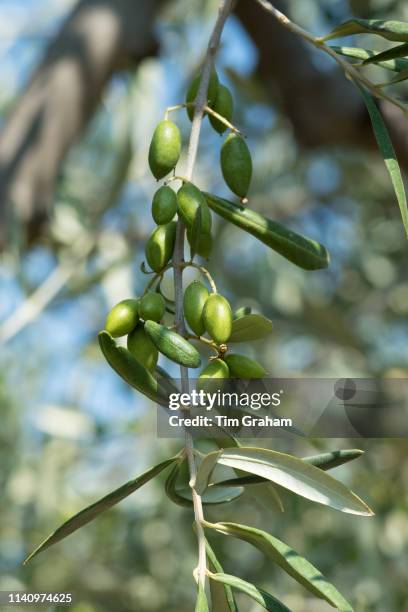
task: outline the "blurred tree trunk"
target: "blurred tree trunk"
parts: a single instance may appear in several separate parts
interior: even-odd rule
[[[160,0],[114,0],[80,0],[47,50],[43,59],[12,112],[0,137],[0,242],[4,241],[5,219],[12,214],[27,227],[28,236],[38,236],[47,217],[61,163],[70,146],[78,139],[97,106],[104,87],[114,72],[132,64],[136,64],[144,57],[155,52],[156,47],[152,33],[152,23]]]

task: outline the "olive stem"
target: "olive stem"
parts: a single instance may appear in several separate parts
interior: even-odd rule
[[[218,14],[209,42],[202,70],[200,83],[194,105],[194,113],[190,135],[187,158],[187,165],[185,175],[188,180],[192,179],[198,148],[202,119],[207,100],[207,92],[214,58],[220,43],[221,34],[226,20],[234,5],[234,0],[223,0],[220,4]],[[185,430],[185,446],[188,462],[198,546],[198,564],[194,575],[198,583],[205,588],[207,567],[205,534],[202,525],[204,518],[202,500],[195,487],[197,468],[194,455],[194,446],[191,434]],[[186,332],[183,309],[183,287],[182,278],[184,266],[184,249],[185,227],[183,221],[179,218],[177,225],[175,247],[173,255],[175,302],[176,306],[175,323],[178,330],[183,336]],[[189,384],[188,369],[182,366],[180,367],[182,392],[188,392]]]
[[[343,70],[347,78],[360,83],[373,94],[376,98],[384,99],[397,107],[403,111],[406,116],[408,113],[408,108],[405,104],[383,92],[378,86],[365,77],[351,64],[340,56],[337,52],[324,42],[324,37],[316,37],[290,20],[287,16],[277,9],[267,0],[256,0],[260,6],[275,17],[279,23],[295,34],[299,36],[311,44],[318,49],[331,56],[340,66]]]
[[[168,119],[168,115],[173,112],[180,110],[180,109],[189,107],[193,105],[193,103],[188,103],[182,103],[172,106],[167,107],[165,111],[164,118],[166,120]]]
[[[192,261],[189,261],[184,263],[184,267],[192,267],[199,270],[203,276],[207,279],[209,284],[211,288],[212,293],[217,293],[217,290],[216,285],[211,275],[208,270],[204,267]]]
[[[208,346],[216,352],[217,356],[219,355],[219,350],[216,344],[212,341],[201,336],[193,335],[189,335],[189,333],[186,337],[188,339],[197,341],[207,345]]]
[[[204,108],[205,111],[213,116],[219,121],[222,123],[232,131],[239,134],[243,135],[241,131],[221,115],[206,105]]]

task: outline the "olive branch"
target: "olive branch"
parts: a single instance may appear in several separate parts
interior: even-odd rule
[[[215,72],[217,92],[227,89],[218,82],[213,64],[225,22],[234,5],[233,0],[223,0],[209,42],[193,100],[167,108],[164,121],[155,130],[149,152],[149,164],[154,176],[159,180],[174,172],[154,196],[164,189],[171,201],[168,219],[158,223],[146,246],[146,258],[151,270],[142,265],[142,272],[152,276],[142,296],[122,301],[111,310],[99,339],[101,349],[110,366],[130,385],[168,411],[170,394],[179,390],[165,371],[157,363],[158,351],[180,365],[182,394],[190,390],[188,368],[201,366],[200,354],[189,341],[197,341],[216,352],[200,375],[200,379],[213,378],[214,368],[226,378],[247,379],[264,377],[266,372],[261,365],[245,356],[228,353],[228,343],[258,340],[272,331],[272,322],[244,307],[233,313],[226,299],[219,295],[213,279],[205,267],[193,261],[205,221],[210,225],[207,234],[211,235],[211,210],[305,271],[327,268],[330,258],[324,246],[244,206],[252,172],[252,161],[241,131],[231,123],[232,110],[224,115],[210,96],[211,80]],[[238,612],[233,590],[241,591],[268,610],[287,612],[288,608],[271,594],[239,577],[226,574],[206,536],[206,530],[245,541],[259,550],[310,592],[343,612],[352,612],[352,606],[318,570],[289,546],[270,534],[254,527],[227,522],[211,523],[204,518],[204,505],[230,503],[257,485],[255,497],[263,492],[269,506],[274,505],[283,510],[280,491],[284,489],[315,502],[349,514],[370,516],[374,513],[358,496],[325,472],[361,456],[362,452],[356,449],[334,451],[310,457],[301,458],[267,449],[241,445],[233,435],[221,428],[216,450],[205,454],[194,447],[192,436],[186,427],[184,446],[177,454],[163,461],[82,510],[62,524],[36,548],[26,561],[74,532],[163,472],[169,470],[164,489],[169,499],[176,504],[192,508],[198,547],[198,563],[193,572],[198,590],[195,612],[209,612],[206,580],[210,579],[212,612]],[[408,41],[408,25],[390,21],[387,26],[355,20],[341,25],[325,38],[317,38],[295,25],[269,3],[257,0],[286,27],[333,57],[360,88],[400,204],[404,225],[408,227],[405,196],[398,164],[378,108],[372,96],[391,102],[396,101],[361,75],[359,67],[342,60],[340,52],[325,44],[325,40],[347,33],[366,31]],[[230,131],[221,149],[221,167],[227,186],[241,199],[238,204],[201,191],[192,183],[203,119],[207,114],[212,125],[217,121]],[[180,133],[176,125],[168,120],[168,114],[186,107],[192,121],[185,174],[181,176],[175,174],[181,147]],[[183,292],[183,271],[189,267],[195,268],[208,282],[211,292],[201,284],[205,302],[195,312],[191,311],[189,300],[196,288],[193,283]],[[174,310],[170,310],[161,289],[162,276],[172,269],[175,294]],[[193,221],[182,207],[187,189],[196,209]],[[231,468],[233,476],[224,480],[216,479],[217,466]],[[208,305],[216,300],[224,316],[207,316]],[[160,325],[166,309],[174,315],[174,326]],[[342,51],[351,58],[374,60],[372,54],[362,56],[360,51]],[[183,184],[176,196],[167,183],[179,179]],[[186,234],[190,244],[191,260],[184,261],[184,246]],[[186,460],[188,465],[188,482],[181,483],[181,467]],[[128,349],[116,345],[115,338],[128,335]],[[389,55],[379,54],[378,65],[391,61]],[[392,51],[399,60],[405,49]],[[184,321],[195,333],[191,334]]]
[[[191,181],[197,156],[202,120],[208,97],[207,93],[215,56],[220,43],[222,31],[227,18],[234,6],[234,0],[223,0],[219,8],[218,16],[210,38],[202,70],[200,83],[195,101],[194,112],[188,148],[185,176],[187,180]],[[206,579],[206,542],[202,522],[204,518],[202,499],[196,488],[197,467],[193,451],[193,438],[187,429],[185,435],[185,445],[190,475],[189,485],[192,491],[195,523],[198,545],[198,562],[196,573],[198,583],[204,588]],[[186,334],[183,312],[183,285],[182,281],[183,269],[185,228],[182,218],[177,221],[176,239],[173,258],[175,301],[176,308],[175,317],[175,324],[180,333]],[[188,392],[189,388],[188,379],[188,369],[180,365],[182,392]]]

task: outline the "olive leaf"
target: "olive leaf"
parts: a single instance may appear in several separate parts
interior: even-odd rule
[[[58,542],[93,520],[103,512],[116,504],[134,492],[160,473],[171,464],[178,460],[179,456],[177,455],[162,462],[151,468],[136,478],[127,482],[120,487],[79,512],[66,521],[51,534],[25,559],[24,564],[25,564],[42,551]]]
[[[212,605],[215,612],[238,612],[238,610],[231,587],[227,584],[222,585],[215,581],[211,581],[210,585]],[[206,540],[206,551],[210,566],[210,569],[217,573],[224,573],[223,569],[207,539]]]
[[[235,310],[233,314],[233,320],[238,319],[246,315],[247,315],[251,314],[252,310],[251,307],[247,306],[243,306]]]
[[[155,272],[151,270],[149,270],[146,266],[145,260],[144,262],[143,260],[140,266],[140,269],[142,273],[146,275],[150,275],[155,274]]]
[[[200,494],[204,493],[208,487],[209,481],[218,461],[219,458],[222,454],[223,450],[219,449],[221,450],[210,453],[206,456],[204,461],[200,464],[200,468],[198,471],[195,485],[196,491]]]
[[[258,529],[244,525],[223,522],[214,524],[205,522],[205,527],[211,528],[225,535],[231,536],[247,542],[253,545],[276,563],[287,573],[312,593],[318,597],[327,601],[328,603],[344,612],[352,612],[352,607],[331,583],[327,582],[318,569],[286,544],[268,533]]]
[[[376,63],[379,66],[392,71],[399,72],[408,68],[408,60],[402,59],[397,59],[379,60],[376,51],[361,48],[340,46],[334,46],[334,45],[329,47],[331,48],[337,53],[350,58],[362,60],[364,61],[377,56]]]
[[[377,53],[368,58],[366,58],[363,62],[364,65],[372,63],[376,63],[380,62],[394,59],[399,58],[404,58],[408,56],[408,43],[405,43],[386,50],[380,53]]]
[[[204,588],[200,581],[198,585],[198,590],[196,604],[195,608],[195,612],[209,612],[209,609],[207,600]]]
[[[108,363],[117,374],[131,386],[145,395],[152,400],[166,406],[168,405],[168,393],[142,364],[138,362],[126,348],[116,345],[115,341],[107,331],[103,331],[99,333],[98,338],[101,350]]]
[[[260,604],[263,608],[269,612],[291,612],[289,608],[269,593],[258,587],[235,576],[222,573],[209,573],[210,579],[227,585],[244,593]]]
[[[408,69],[401,71],[390,80],[390,81],[377,85],[377,87],[384,87],[404,81],[408,79]]]
[[[254,447],[226,448],[216,459],[219,464],[263,477],[307,499],[347,513],[369,516],[373,515],[372,510],[356,495],[347,489],[343,484],[316,467],[303,460],[287,454]],[[197,481],[201,479],[201,469],[205,475],[208,469],[206,463],[213,464],[215,453],[208,453],[198,468]]]
[[[177,505],[185,507],[193,507],[191,486],[186,486],[178,487],[177,485],[183,461],[182,457],[173,467],[165,483],[165,491],[167,496]],[[202,501],[203,505],[217,505],[231,502],[241,496],[244,492],[244,488],[239,486],[234,486],[215,489],[216,488],[208,489],[202,496]]]
[[[387,169],[389,173],[399,206],[405,231],[408,237],[408,212],[407,203],[404,185],[399,166],[393,146],[387,129],[379,109],[373,96],[359,84],[355,83],[361,92],[369,114],[377,143],[384,160]]]
[[[320,38],[321,41],[325,41],[348,36],[365,33],[378,35],[388,40],[399,42],[408,42],[408,23],[394,20],[364,19],[351,19],[334,28],[328,35]]]
[[[233,320],[232,327],[232,331],[228,342],[244,342],[257,340],[265,338],[272,330],[273,326],[272,321],[261,315],[257,314],[247,314]]]
[[[365,452],[358,449],[347,449],[345,450],[338,450],[302,458],[302,460],[325,471],[337,467],[361,456]],[[217,482],[211,484],[210,487],[237,486],[255,485],[268,482],[268,479],[260,476],[252,475],[246,475]]]
[[[256,212],[245,207],[208,193],[204,193],[209,207],[216,213],[253,236],[299,267],[308,270],[315,270],[325,268],[329,265],[329,255],[325,247],[317,242],[293,231],[276,222],[271,220]]]
[[[254,483],[248,490],[249,494],[253,499],[269,511],[272,508],[276,509],[281,512],[284,512],[284,506],[281,498],[277,490],[277,488],[268,481],[263,483]]]

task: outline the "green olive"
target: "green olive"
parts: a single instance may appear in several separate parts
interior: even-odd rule
[[[139,300],[137,299],[124,299],[113,307],[107,316],[105,324],[105,330],[113,337],[118,337],[123,336],[131,332],[136,326],[139,320],[138,308]]]
[[[160,321],[163,317],[165,312],[166,304],[163,296],[158,293],[149,292],[140,298],[139,305],[139,317],[145,321],[149,320]]]

